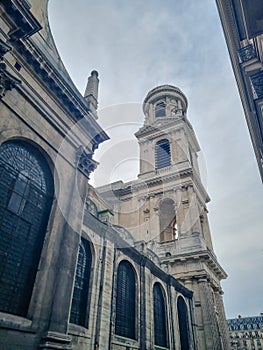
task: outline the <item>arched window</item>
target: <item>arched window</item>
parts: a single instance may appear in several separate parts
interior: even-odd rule
[[[165,117],[166,115],[166,106],[165,102],[162,101],[162,102],[157,103],[155,106],[155,117]]]
[[[159,283],[155,283],[153,289],[153,298],[154,320],[154,341],[155,345],[163,347],[167,347],[168,346],[167,325],[167,320],[166,311],[165,300],[162,288],[160,284]]]
[[[88,317],[87,306],[89,293],[90,277],[92,259],[92,255],[89,242],[82,237],[79,247],[77,266],[75,278],[74,288],[72,302],[71,307],[70,322],[84,327],[87,326],[87,321]]]
[[[177,306],[178,312],[179,326],[180,338],[181,346],[181,350],[189,350],[189,326],[188,319],[187,308],[186,304],[184,300],[181,296],[178,297]]]
[[[157,141],[155,148],[155,165],[157,169],[165,167],[170,165],[171,164],[170,149],[170,145],[169,140],[165,139],[164,139]]]
[[[174,239],[178,238],[177,222],[176,218],[175,205],[174,201],[171,199],[167,198],[161,201],[159,208],[160,230],[160,242],[164,242],[173,240]]]
[[[40,152],[31,145],[21,141],[10,141],[0,146],[0,176],[1,180],[0,185],[0,310],[6,312],[23,316],[26,316],[31,297],[32,292],[49,217],[53,195],[53,179],[49,168],[44,158]]]
[[[136,311],[136,291],[135,274],[133,268],[130,263],[126,261],[122,261],[118,266],[117,277],[117,287],[116,310],[115,333],[120,336],[132,339],[136,339],[135,325]]]

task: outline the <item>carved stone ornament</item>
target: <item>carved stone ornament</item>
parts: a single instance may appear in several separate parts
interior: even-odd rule
[[[3,61],[3,58],[5,54],[11,50],[11,47],[9,46],[4,42],[0,39],[0,98],[4,97],[6,92],[6,91],[11,90],[19,84],[21,84],[21,81],[8,72],[7,69],[6,65]]]
[[[240,63],[243,63],[251,60],[257,57],[256,51],[253,45],[251,44],[248,45],[238,50],[238,54]]]
[[[94,160],[92,158],[93,154],[91,153],[87,153],[84,148],[83,146],[79,146],[76,153],[77,167],[81,172],[83,172],[89,179],[89,175],[96,169],[98,163]]]
[[[0,39],[0,58],[1,62],[3,60],[3,56],[12,49],[11,48],[11,47],[4,42],[4,41]]]
[[[0,98],[4,97],[7,91],[10,90],[11,90],[21,83],[21,81],[20,80],[16,78],[6,70],[6,66],[5,63],[1,62],[0,65]]]

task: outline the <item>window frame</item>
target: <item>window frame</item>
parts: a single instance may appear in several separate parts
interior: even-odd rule
[[[118,336],[133,340],[137,340],[138,336],[137,327],[137,307],[138,303],[137,299],[138,295],[137,286],[137,280],[135,270],[132,264],[127,260],[121,260],[118,265],[117,269],[116,284],[115,311],[115,335]],[[128,302],[127,300],[127,296],[118,294],[121,290],[120,282],[120,274],[125,272],[121,272],[122,266],[128,268],[128,272],[133,280],[127,281],[128,279],[123,282],[133,284],[133,291],[127,285],[125,292],[127,291],[131,294],[128,295]],[[130,299],[135,302],[132,304],[133,314],[129,319],[126,315],[130,315],[130,311],[126,307],[130,305],[129,301]],[[119,299],[122,298],[122,300]]]

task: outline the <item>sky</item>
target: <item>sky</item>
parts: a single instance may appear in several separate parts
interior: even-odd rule
[[[99,72],[99,122],[111,138],[96,151],[95,158],[100,163],[91,182],[96,186],[122,179],[126,181],[137,178],[138,170],[138,146],[134,134],[143,124],[142,103],[148,91],[161,84],[170,84],[179,87],[189,99],[188,118],[193,126],[202,150],[200,156],[203,181],[211,199],[208,205],[210,225],[215,252],[220,263],[227,273],[229,278],[222,282],[226,314],[228,318],[259,315],[263,310],[262,296],[263,284],[262,272],[263,260],[263,222],[262,218],[263,198],[263,189],[230,62],[216,5],[214,0],[73,0],[60,1],[50,0],[49,7],[49,16],[51,28],[60,55],[73,81],[83,95],[89,73],[95,69]]]

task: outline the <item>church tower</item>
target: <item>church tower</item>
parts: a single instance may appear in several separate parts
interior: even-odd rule
[[[125,227],[131,232],[137,241],[145,241],[149,248],[155,251],[163,263],[174,277],[194,292],[193,304],[196,336],[199,350],[225,350],[229,348],[227,327],[222,297],[223,292],[219,282],[227,276],[217,260],[213,248],[208,220],[206,204],[210,199],[202,183],[198,163],[198,152],[200,148],[192,126],[187,117],[187,98],[179,88],[169,85],[162,85],[151,90],[147,95],[143,104],[143,110],[145,117],[144,124],[135,135],[138,139],[140,151],[140,167],[138,179],[127,183],[120,182],[100,188],[99,192],[112,204],[115,214],[115,223]]]
[[[140,170],[139,179],[143,179],[149,192],[149,198],[144,205],[155,218],[149,221],[150,226],[155,226],[155,230],[148,229],[152,234],[150,242],[158,242],[158,253],[164,263],[170,267],[171,274],[184,284],[188,288],[194,291],[194,309],[196,326],[197,340],[200,349],[228,349],[227,331],[220,280],[226,278],[226,274],[218,262],[213,248],[208,220],[206,203],[210,200],[202,183],[197,159],[200,148],[193,129],[187,117],[187,100],[185,96],[178,88],[168,85],[164,85],[155,88],[148,93],[143,104],[143,109],[145,116],[144,125],[136,134],[140,147]]]

